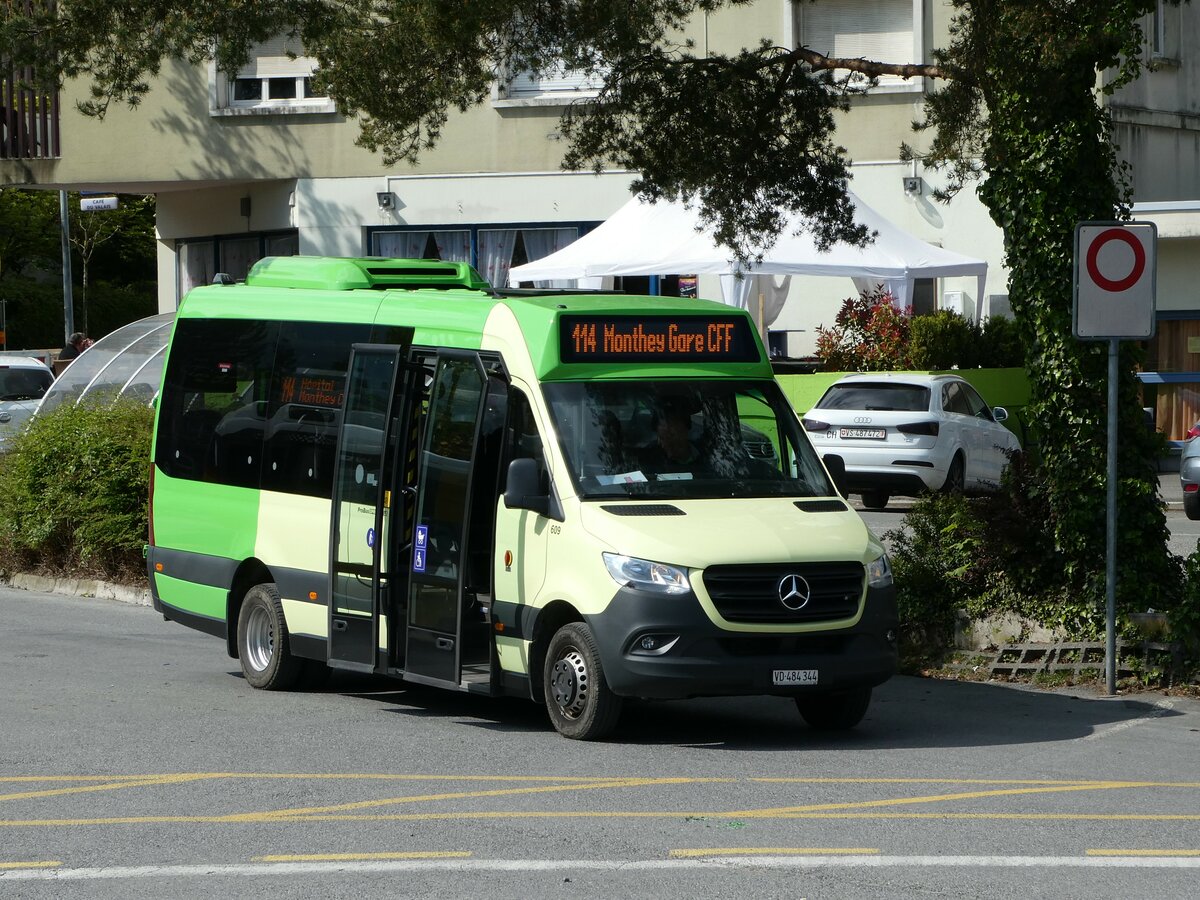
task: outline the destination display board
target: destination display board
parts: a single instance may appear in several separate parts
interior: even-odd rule
[[[627,362],[760,362],[761,355],[748,319],[740,316],[663,316],[602,315],[583,314],[560,316],[560,359],[565,363]]]

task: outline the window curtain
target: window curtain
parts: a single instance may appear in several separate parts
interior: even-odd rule
[[[408,231],[404,232],[380,232],[374,234],[374,248],[375,255],[392,258],[407,259],[418,259],[423,257],[425,248],[429,235],[429,231]]]
[[[470,231],[438,231],[432,232],[438,249],[440,259],[444,261],[465,262],[471,262]],[[511,258],[511,250],[508,258]]]
[[[298,254],[298,235],[294,234],[288,235],[280,235],[270,236],[266,238],[266,250],[268,256],[292,256]]]
[[[178,279],[176,304],[194,287],[211,283],[215,273],[213,261],[214,247],[211,241],[180,243],[177,255],[177,275]]]
[[[220,242],[220,272],[230,275],[236,280],[244,280],[250,268],[260,257],[260,242],[258,237],[244,238],[225,239]]]
[[[508,275],[518,232],[514,229],[495,229],[485,230],[481,229],[478,233],[478,268],[482,276],[493,286],[505,286],[508,282]]]
[[[527,258],[530,262],[543,258],[561,249],[578,238],[578,228],[546,228],[544,229],[522,229],[521,234],[525,246]],[[539,280],[532,283],[538,288],[571,288],[575,281],[571,279]]]

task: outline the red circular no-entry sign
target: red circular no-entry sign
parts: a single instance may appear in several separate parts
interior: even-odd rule
[[[1142,243],[1132,234],[1121,228],[1111,228],[1100,233],[1088,246],[1086,257],[1086,269],[1089,277],[1095,285],[1108,292],[1123,292],[1136,285],[1146,271],[1146,254]],[[1098,259],[1101,249],[1113,240],[1125,243],[1133,251],[1133,264],[1129,272],[1124,278],[1112,279],[1105,276],[1099,269]]]

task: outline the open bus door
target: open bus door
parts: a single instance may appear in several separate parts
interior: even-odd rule
[[[387,592],[401,590],[394,575],[408,561],[391,534],[392,529],[403,530],[407,515],[404,493],[393,490],[393,472],[405,457],[411,429],[401,424],[401,416],[409,410],[415,373],[407,363],[409,344],[399,345],[354,345],[351,352],[339,430],[332,498],[328,661],[334,667],[370,672],[389,664],[379,658],[381,628],[398,625],[389,614],[392,603]]]
[[[434,364],[419,451],[411,558],[409,562],[408,609],[404,679],[416,682],[490,690],[490,638],[486,620],[488,600],[478,588],[477,570],[489,570],[493,530],[489,527],[495,512],[497,459],[493,460],[486,438],[497,415],[502,426],[503,406],[497,407],[497,379],[490,376],[477,352],[441,349]]]

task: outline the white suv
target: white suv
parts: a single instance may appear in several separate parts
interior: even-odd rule
[[[52,370],[37,358],[16,356],[0,356],[0,450],[5,448],[9,440],[25,426],[39,404],[40,400],[54,380]]]
[[[915,495],[928,490],[985,490],[997,488],[1010,451],[1020,450],[1018,438],[1001,423],[1009,417],[1003,406],[990,409],[970,383],[955,375],[867,373],[845,376],[831,386],[802,420],[815,448],[822,456],[839,455],[845,462],[847,490],[861,494],[864,507],[884,509],[893,494]]]

